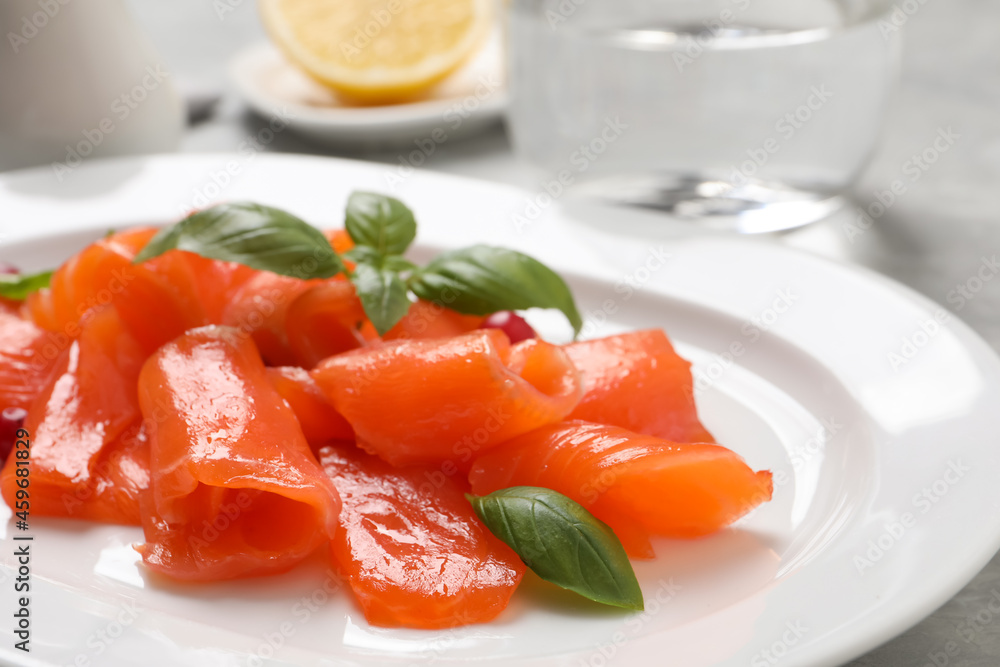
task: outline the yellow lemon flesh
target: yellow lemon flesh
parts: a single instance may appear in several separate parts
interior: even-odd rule
[[[287,56],[315,78],[349,98],[362,103],[388,103],[412,98],[447,76],[467,60],[485,40],[492,22],[493,0],[259,0],[263,24],[272,38]]]

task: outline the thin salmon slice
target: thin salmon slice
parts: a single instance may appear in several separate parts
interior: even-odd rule
[[[189,328],[202,325],[207,321],[200,302],[195,271],[186,257],[187,253],[171,252],[139,265],[133,264],[132,260],[156,232],[156,228],[139,228],[114,234],[93,243],[62,265],[54,274],[49,287],[29,296],[27,307],[33,321],[48,330],[76,338],[88,313],[94,309],[110,304],[116,308],[130,332],[149,353]]]
[[[476,459],[469,476],[474,493],[481,495],[506,487],[523,485],[548,487],[574,499],[612,527],[630,550],[643,556],[642,534],[682,538],[703,536],[718,531],[772,497],[771,472],[754,472],[739,455],[721,445],[704,443],[677,443],[615,427],[576,420],[545,426],[513,439]]]
[[[227,262],[206,258],[186,251],[172,251],[162,256],[169,256],[188,265],[187,270],[193,278],[193,285],[203,313],[205,324],[221,324],[225,312],[233,298],[243,285],[259,273],[257,270],[234,262]]]
[[[285,331],[289,347],[296,365],[311,369],[328,357],[348,351],[378,340],[374,327],[367,320],[363,307],[352,283],[345,280],[333,280],[307,288],[288,307],[285,317]]]
[[[141,522],[141,499],[149,486],[149,448],[143,422],[139,420],[128,427],[114,440],[103,447],[90,471],[93,482],[78,493],[64,494],[58,499],[49,497],[43,498],[43,503],[52,505],[49,513],[106,522],[140,526]]]
[[[383,340],[445,338],[464,334],[478,329],[486,318],[486,316],[464,315],[448,309],[441,305],[423,300],[419,300],[412,304],[406,315],[391,329],[383,336]]]
[[[245,282],[233,295],[230,303],[223,311],[221,323],[252,337],[267,365],[280,366],[299,365],[296,355],[292,352],[286,331],[286,316],[290,306],[299,296],[322,281],[316,280],[305,281],[297,278],[261,271]]]
[[[322,448],[319,461],[340,492],[343,504],[340,516],[341,531],[331,542],[331,553],[342,574],[347,578],[369,624],[392,627],[439,628],[490,621],[504,609],[524,574],[525,566],[509,547],[497,539],[479,522],[464,494],[468,487],[460,477],[447,478],[431,468],[414,467],[397,470],[376,457],[363,452],[350,443],[339,443]]]
[[[109,235],[91,244],[65,262],[52,276],[49,287],[32,294],[27,299],[28,310],[39,324],[53,331],[61,331],[72,325],[77,325],[84,314],[92,308],[109,303],[128,286],[133,277],[129,270],[131,261],[158,230],[151,227],[141,227]],[[77,337],[74,333],[67,331],[73,338]],[[35,317],[36,311],[41,316]]]
[[[0,312],[0,411],[7,407],[19,408],[27,410],[36,396],[41,392],[61,350],[47,339],[48,333],[32,323],[12,314]],[[64,344],[69,345],[68,337]]]
[[[582,392],[579,375],[561,348],[535,339],[512,346],[503,332],[492,328],[446,339],[391,341],[380,346],[352,351],[325,360],[311,374],[339,413],[351,424],[362,447],[396,466],[434,463],[467,469],[475,454],[537,427],[561,420],[577,404]]]
[[[353,441],[355,436],[350,424],[336,410],[328,401],[308,371],[299,367],[273,367],[267,369],[268,378],[273,386],[293,411],[306,438],[315,451],[328,441],[333,439]]]
[[[339,320],[325,316],[330,303],[327,298],[332,292],[336,305],[335,310],[339,315],[343,310],[342,303],[352,300],[360,310],[360,303],[353,294],[353,289],[342,275],[326,280],[315,279],[305,280],[258,270],[234,291],[228,292],[228,303],[221,311],[221,318],[211,322],[234,327],[252,336],[265,362],[271,366],[305,366],[310,368],[322,358],[316,358],[318,354],[324,354],[330,344],[325,338],[337,338],[341,327]],[[353,247],[353,243],[343,228],[322,231],[336,253],[343,253]],[[304,294],[318,286],[332,285],[336,286],[305,307],[297,309],[290,324],[288,318],[292,305]],[[336,352],[357,347],[360,342],[345,346],[334,344],[332,349]],[[327,332],[324,339],[324,327],[335,321],[338,331]],[[314,310],[322,311],[315,322],[311,318]],[[290,339],[289,332],[296,334],[294,340]]]
[[[330,243],[331,247],[339,254],[343,254],[354,248],[354,243],[345,229],[341,228],[321,230],[323,234]]]
[[[676,442],[716,442],[698,419],[693,393],[690,363],[678,355],[663,330],[649,329],[565,345],[565,350],[584,378],[585,394],[568,418],[618,426],[639,433],[655,436]]]
[[[145,363],[139,381],[139,400],[149,429],[151,476],[148,502],[143,506],[143,525],[146,543],[139,548],[146,566],[173,579],[189,581],[219,580],[283,571],[294,565],[336,534],[340,500],[336,490],[312,454],[292,411],[271,384],[254,342],[233,328],[210,326],[192,330],[161,348]]]
[[[140,345],[127,331],[113,307],[94,310],[83,326],[80,335],[61,355],[44,387],[28,411],[25,428],[31,435],[31,513],[38,515],[72,517],[115,523],[134,524],[138,522],[137,501],[148,475],[142,454],[143,442],[127,438],[128,428],[140,420],[136,383],[145,355]],[[0,477],[4,499],[12,506],[16,491],[14,460],[11,456]],[[130,449],[127,459],[108,449],[118,451]]]

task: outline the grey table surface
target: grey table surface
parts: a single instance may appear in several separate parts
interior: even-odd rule
[[[953,146],[861,236],[847,233],[857,213],[850,210],[802,230],[773,237],[773,241],[874,269],[913,288],[950,309],[1000,351],[1000,281],[990,281],[957,312],[947,294],[974,275],[982,260],[1000,252],[1000,0],[921,0],[920,8],[904,26],[905,46],[901,82],[878,152],[854,192],[857,206],[866,206],[899,175],[907,158],[929,146],[939,128],[950,128],[960,136]],[[206,1],[202,0],[128,0],[133,12],[171,71],[181,83],[224,93],[214,116],[188,130],[181,150],[190,152],[232,151],[261,127],[261,121],[248,112],[227,80],[227,61],[240,49],[264,38],[253,0]],[[1000,665],[1000,623],[969,623],[972,618],[996,618],[986,605],[1000,594],[1000,558],[996,558],[957,595],[916,627],[850,663],[851,667],[907,667],[940,664],[945,646],[954,641],[959,653],[947,657],[950,665],[973,667]],[[423,167],[537,189],[541,176],[515,159],[502,126],[477,136],[441,146]],[[334,155],[338,152],[314,146],[286,131],[265,148],[269,151]],[[396,163],[398,152],[339,153],[341,156]]]

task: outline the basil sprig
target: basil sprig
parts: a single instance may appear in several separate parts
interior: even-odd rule
[[[466,495],[476,513],[493,534],[511,547],[532,570],[542,578],[600,603],[636,610],[643,610],[643,597],[634,572],[619,539],[608,526],[594,517],[578,503],[553,490],[537,487],[518,486],[500,490],[485,496]]]
[[[366,314],[380,335],[392,328],[409,310],[412,295],[431,301],[463,314],[483,315],[502,310],[555,307],[564,313],[578,334],[583,324],[567,284],[553,271],[531,257],[512,250],[481,245],[444,253],[421,269],[403,256],[416,236],[417,224],[412,211],[397,199],[372,192],[355,192],[349,196],[344,225],[355,246],[341,258],[319,231],[286,211],[251,203],[221,204],[195,213],[158,233],[136,257],[135,263],[146,261],[176,248],[214,259],[236,262],[258,269],[305,279],[328,278],[343,272],[353,282]],[[354,263],[353,269],[345,266],[344,259]]]
[[[31,293],[49,286],[53,272],[47,271],[33,274],[0,274],[0,297],[18,301],[26,299]]]

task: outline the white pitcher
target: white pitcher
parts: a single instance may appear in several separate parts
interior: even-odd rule
[[[76,167],[93,157],[168,151],[178,147],[185,120],[183,106],[175,90],[171,73],[165,69],[127,12],[124,0],[1,0],[0,9],[0,170],[50,163],[60,181],[71,176]]]

